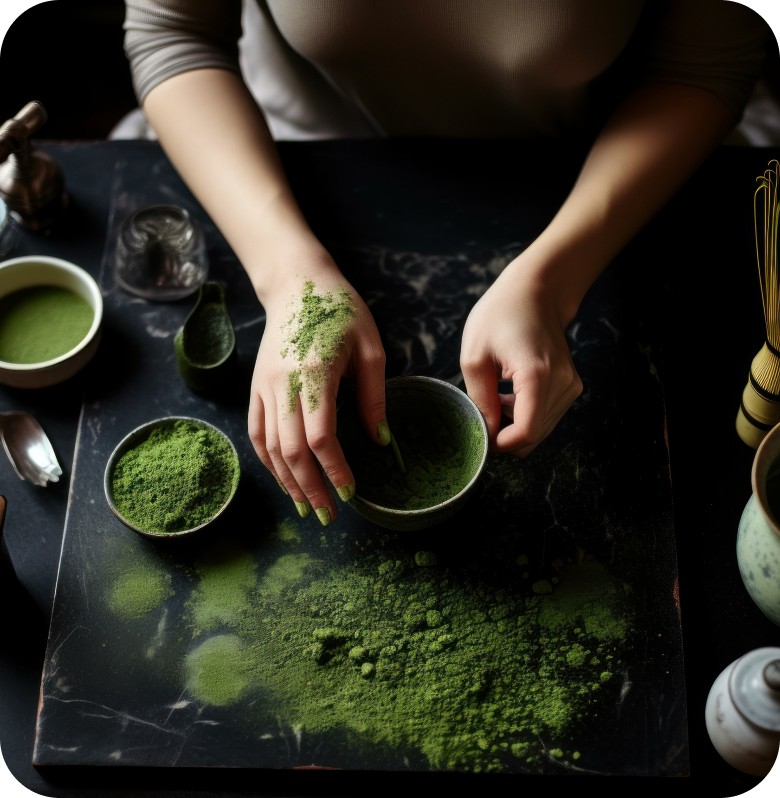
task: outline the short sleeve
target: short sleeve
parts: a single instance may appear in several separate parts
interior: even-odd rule
[[[730,0],[667,0],[661,9],[658,3],[652,32],[647,41],[648,49],[644,75],[647,80],[682,83],[706,89],[720,98],[739,118],[759,77],[768,52],[771,30],[763,18],[751,9]]]
[[[129,62],[135,94],[141,103],[152,88],[176,74],[200,68],[221,68],[240,73],[238,43],[241,36],[241,0],[125,0],[124,49]]]

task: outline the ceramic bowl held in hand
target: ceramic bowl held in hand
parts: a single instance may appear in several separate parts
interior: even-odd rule
[[[44,388],[64,381],[74,375],[90,361],[98,348],[102,330],[103,302],[99,287],[89,273],[75,264],[58,258],[32,255],[10,259],[0,263],[0,383],[17,388]]]
[[[389,379],[386,384],[387,419],[394,441],[385,447],[379,446],[368,437],[360,422],[352,399],[344,400],[339,409],[339,438],[356,480],[356,494],[349,505],[367,520],[386,528],[402,531],[420,530],[438,524],[454,515],[467,501],[484,469],[488,451],[488,438],[486,424],[478,408],[465,392],[447,382],[435,378],[419,376],[404,376]]]
[[[239,457],[233,443],[220,429],[205,421],[183,416],[171,416],[150,421],[136,428],[123,438],[110,455],[104,474],[104,491],[110,510],[130,529],[151,538],[179,538],[200,530],[214,522],[226,509],[236,493],[241,473]]]

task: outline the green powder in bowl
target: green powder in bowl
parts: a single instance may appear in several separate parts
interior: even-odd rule
[[[240,463],[234,445],[224,433],[206,421],[185,417],[168,417],[149,422],[131,432],[117,446],[108,461],[104,482],[105,495],[112,511],[126,526],[149,537],[177,537],[191,533],[213,522],[228,506],[236,492],[240,476]]]
[[[0,299],[0,360],[17,364],[42,363],[60,357],[73,349],[89,332],[94,316],[93,309],[85,299],[70,289],[52,285],[37,285],[16,290]]]
[[[0,262],[0,383],[19,388],[44,388],[62,382],[76,374],[91,360],[98,348],[102,333],[103,300],[99,286],[89,273],[73,263],[54,257],[31,255]]]
[[[486,424],[475,404],[462,390],[442,380],[419,376],[405,376],[389,379],[386,384],[387,419],[397,446],[378,446],[362,428],[353,400],[344,400],[339,409],[339,438],[356,480],[356,494],[350,504],[357,512],[378,525],[397,530],[415,530],[432,526],[455,514],[467,500],[484,468],[488,449]]]

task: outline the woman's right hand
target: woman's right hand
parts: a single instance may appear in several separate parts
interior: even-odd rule
[[[159,83],[147,96],[143,106],[170,160],[222,233],[243,266],[267,315],[252,380],[248,417],[248,431],[258,457],[290,495],[302,516],[313,507],[323,525],[335,518],[336,506],[326,482],[330,481],[342,499],[348,500],[354,492],[354,478],[336,437],[336,398],[341,378],[354,378],[359,412],[369,435],[379,443],[389,442],[385,413],[385,353],[374,321],[368,309],[311,230],[295,199],[263,116],[240,77],[228,70],[203,68],[177,74]],[[339,328],[334,347],[301,346],[304,340],[292,341],[297,321],[302,321],[312,344],[326,338],[333,344],[333,325]],[[337,321],[307,315],[313,306],[335,310]]]
[[[266,313],[265,330],[260,343],[252,379],[248,415],[248,433],[258,457],[292,499],[300,516],[307,517],[312,507],[324,527],[336,517],[336,507],[328,480],[343,501],[348,501],[355,493],[355,479],[337,438],[337,395],[342,378],[354,379],[360,415],[368,435],[380,445],[389,443],[385,411],[385,354],[374,319],[366,305],[327,254],[321,254],[280,272],[271,292],[261,297]]]

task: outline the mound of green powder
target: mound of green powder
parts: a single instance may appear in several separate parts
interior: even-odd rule
[[[500,581],[464,575],[448,558],[446,544],[437,550],[391,546],[388,539],[323,539],[319,550],[305,551],[292,529],[295,519],[280,520],[272,547],[254,553],[235,542],[220,541],[199,556],[178,628],[184,635],[170,642],[165,675],[178,674],[180,687],[207,712],[208,707],[231,711],[231,723],[258,739],[289,736],[302,751],[317,751],[326,741],[331,752],[321,764],[342,767],[338,751],[382,767],[477,772],[549,772],[551,768],[578,768],[588,761],[588,743],[594,718],[608,719],[621,702],[635,622],[630,588],[599,562],[586,557],[561,565],[552,592],[528,596],[518,589],[529,562],[521,555]]]
[[[0,299],[0,360],[11,363],[39,363],[54,359],[68,352],[80,343],[89,331],[94,319],[93,309],[85,299],[71,290],[56,286],[39,285],[15,291]]]
[[[201,525],[216,515],[236,490],[240,474],[240,466],[228,441],[217,430],[190,420],[178,419],[173,422],[156,427],[147,437],[121,455],[116,462],[111,478],[113,501],[119,513],[137,528],[152,533],[163,534],[180,532]]]

